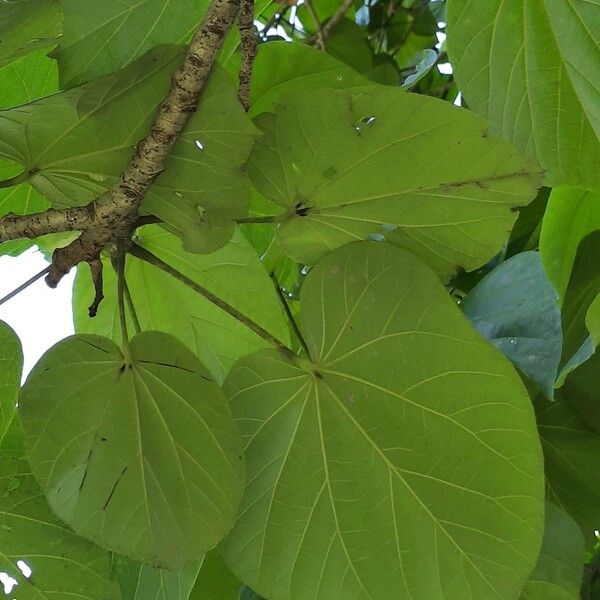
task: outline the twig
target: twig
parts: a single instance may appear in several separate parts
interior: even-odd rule
[[[133,243],[128,252],[137,258],[155,266],[167,273],[193,290],[207,299],[250,329],[278,350],[289,359],[293,360],[297,359],[296,354],[282,342],[251,319],[199,284],[178,271],[144,248],[134,243]]]
[[[0,220],[0,242],[21,237],[36,237],[44,234],[64,231],[81,230],[81,235],[68,246],[55,250],[46,280],[49,287],[55,287],[63,276],[74,266],[83,261],[90,262],[98,259],[101,250],[108,245],[129,237],[136,221],[138,208],[148,188],[164,169],[164,162],[174,144],[197,105],[198,97],[206,82],[223,40],[235,21],[239,6],[239,0],[213,0],[200,27],[192,40],[181,65],[173,75],[167,96],[158,109],[148,134],[138,145],[129,165],[125,169],[116,185],[87,206],[62,210],[54,210],[27,216],[8,215]]]
[[[38,280],[46,274],[50,269],[50,265],[29,279],[7,295],[0,299],[0,306],[6,302],[14,297],[22,291]]]
[[[103,290],[103,265],[101,259],[97,259],[88,263],[90,267],[95,294],[92,304],[89,306],[88,311],[89,317],[92,318],[96,316],[98,308],[104,297]]]
[[[310,353],[307,345],[302,335],[295,318],[292,313],[287,300],[275,276],[274,272],[270,272],[270,279],[272,280],[288,321],[297,339],[306,355],[307,358],[310,358]]]
[[[240,0],[240,7],[238,19],[238,27],[240,32],[242,60],[239,73],[239,80],[238,97],[245,110],[249,110],[251,78],[254,61],[257,53],[258,45],[257,31],[254,25],[254,0]]]
[[[316,29],[315,44],[317,46],[324,51],[326,50],[326,46],[321,24],[321,22],[312,4],[312,0],[305,0],[304,5],[308,11],[309,15],[313,21]]]
[[[326,24],[322,27],[321,32],[321,36],[324,44],[333,30],[339,23],[353,4],[355,0],[344,0],[338,9]],[[316,36],[309,41],[312,45],[316,45]]]
[[[125,269],[126,251],[123,243],[120,242],[117,253],[117,298],[122,342],[122,349],[127,363],[131,363],[131,357],[127,327],[126,315],[124,301],[125,294],[124,290],[125,284]]]

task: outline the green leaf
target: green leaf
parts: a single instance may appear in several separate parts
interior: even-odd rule
[[[175,336],[197,355],[220,384],[231,367],[239,357],[264,347],[267,343],[238,321],[186,286],[155,267],[129,256],[126,265],[126,278],[137,316],[143,329],[159,329]],[[252,247],[242,235],[237,233],[229,244],[209,255],[194,255],[184,252],[178,239],[154,225],[138,230],[138,243],[234,307],[287,344],[290,338],[288,325],[273,285]],[[87,308],[95,295],[88,267],[80,266],[75,283],[73,296],[75,331],[83,333],[97,333],[120,341],[120,334],[116,293],[116,276],[107,260],[104,269],[104,299],[95,318],[89,319]]]
[[[461,302],[461,307],[478,331],[498,348],[534,382],[538,385],[547,397],[552,398],[562,349],[561,317],[558,302],[558,295],[544,273],[538,252],[523,252],[502,263],[481,281]]]
[[[123,599],[132,600],[188,600],[200,568],[197,563],[176,571],[171,571],[157,568],[119,557],[116,557],[114,567],[121,589]]]
[[[600,194],[568,187],[559,187],[552,190],[544,216],[540,238],[540,252],[543,264],[550,280],[556,288],[562,301],[566,292],[578,247],[582,239],[594,231],[600,229]]]
[[[273,351],[264,351],[240,360],[223,384],[245,441],[248,481],[237,525],[220,546],[228,564],[243,581],[270,600],[298,598],[406,598],[460,600],[467,598],[515,598],[536,562],[542,533],[543,468],[531,405],[519,379],[508,362],[474,331],[432,272],[411,254],[386,244],[367,242],[348,245],[330,254],[309,273],[301,291],[303,333],[311,358],[292,365]]]
[[[600,185],[600,6],[596,1],[496,0],[448,0],[448,50],[458,84],[465,96],[469,106],[488,120],[493,131],[513,141],[518,148],[537,161],[546,171],[545,183],[553,186],[562,184],[596,186]]]
[[[28,181],[57,207],[86,204],[112,186],[128,163],[138,141],[146,134],[156,108],[167,91],[172,71],[181,59],[179,47],[164,46],[153,50],[130,66],[114,75],[16,109],[0,112],[0,154],[20,164],[30,175]],[[234,225],[230,220],[247,215],[248,183],[242,168],[257,133],[237,99],[235,88],[225,73],[217,68],[213,72],[198,108],[166,161],[165,171],[151,187],[142,206],[142,212],[153,212],[184,238],[190,249],[208,252],[222,246],[232,236]],[[34,137],[26,133],[31,129],[37,131]]]
[[[547,499],[566,511],[577,523],[583,532],[588,548],[592,547],[596,541],[593,532],[600,522],[600,473],[598,466],[600,459],[600,436],[588,427],[574,409],[561,391],[556,401],[551,403],[538,394],[534,403],[536,411],[539,432],[543,448],[547,488]]]
[[[313,264],[330,250],[351,242],[373,236],[377,239],[386,238],[418,255],[443,277],[448,277],[459,266],[471,271],[497,253],[506,239],[516,217],[513,208],[528,203],[534,196],[540,180],[536,171],[524,161],[506,141],[488,137],[484,124],[478,117],[442,101],[381,86],[370,86],[351,90],[325,89],[293,92],[280,101],[275,115],[261,115],[256,122],[265,134],[253,148],[249,163],[249,175],[259,192],[286,209],[278,234],[279,243],[298,263]]]
[[[205,551],[213,547],[233,524],[242,490],[243,463],[239,437],[222,393],[195,357],[173,337],[159,332],[143,332],[131,340],[131,363],[127,362],[113,341],[93,335],[72,336],[61,341],[47,352],[33,369],[22,391],[19,406],[25,432],[29,461],[53,511],[79,534],[113,551],[163,568],[176,569],[201,559]]]
[[[16,580],[17,584],[9,597],[21,600],[39,600],[53,598],[78,598],[82,600],[122,600],[117,587],[111,580],[110,554],[76,535],[53,515],[44,498],[25,461],[16,460],[3,456],[0,464],[0,570]],[[21,560],[32,570],[29,578],[23,574]]]
[[[218,551],[214,550],[206,555],[199,573],[194,587],[188,600],[239,600],[241,583],[235,576],[227,566]]]
[[[53,54],[60,66],[61,87],[68,88],[109,74],[125,66],[155,46],[167,43],[186,43],[195,31],[209,3],[205,0],[61,0],[64,16],[64,32],[58,48]]]
[[[0,67],[22,56],[43,48],[47,48],[56,44],[62,29],[62,17],[59,7],[59,0],[21,0],[2,2],[2,8],[0,14]]]
[[[575,409],[585,423],[591,428],[600,434],[600,391],[598,387],[598,377],[600,374],[600,353],[594,353],[578,367],[568,374],[564,383],[564,389],[570,403]]]
[[[23,57],[0,68],[0,107],[9,108],[30,102],[40,97],[48,95],[58,90],[58,80],[56,63],[42,53],[38,52]],[[0,216],[8,213],[25,214],[42,211],[48,208],[48,203],[43,196],[26,182],[10,188],[0,188]],[[34,242],[24,239],[6,242],[0,245],[0,254],[17,255],[29,248]],[[13,162],[0,159],[0,181],[19,174],[24,169],[18,164]]]
[[[539,558],[536,566],[520,596],[520,600],[580,600],[579,594],[583,572],[582,559],[584,555],[584,540],[581,531],[577,525],[566,513],[549,502],[546,503],[544,536]]]
[[[343,18],[338,23],[327,38],[326,43],[327,53],[360,73],[365,73],[371,70],[373,66],[373,52],[368,42],[365,38],[365,30],[349,19]]]
[[[345,88],[367,84],[366,79],[348,66],[325,53],[304,43],[270,42],[259,46],[252,77],[251,98],[251,114],[257,115],[263,112],[272,111],[281,96],[292,91],[323,88]]]
[[[21,344],[17,335],[8,324],[0,320],[0,441],[7,431],[10,425],[14,415],[19,394],[23,364],[23,354]]]

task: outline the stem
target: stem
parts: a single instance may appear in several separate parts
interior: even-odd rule
[[[307,357],[310,357],[310,353],[307,345],[301,333],[297,323],[292,313],[287,300],[282,289],[279,285],[273,272],[271,272],[270,276],[273,282],[287,318],[292,329],[296,337]]]
[[[125,359],[128,364],[131,364],[131,355],[127,328],[125,308],[124,304],[125,272],[125,261],[126,255],[123,244],[119,243],[117,258],[117,263],[118,267],[117,272],[117,277],[118,281],[117,288],[117,298],[121,331],[122,339],[122,347]]]
[[[124,289],[125,299],[127,303],[132,319],[135,333],[138,334],[141,332],[141,328],[140,324],[131,295],[129,288],[125,279],[124,284]]]
[[[291,360],[297,359],[297,355],[289,348],[278,339],[255,322],[199,284],[178,271],[144,248],[134,243],[133,243],[129,250],[130,254],[141,260],[153,265],[167,273],[193,290],[239,321],[281,352],[285,357]]]
[[[50,265],[43,270],[38,273],[29,279],[7,295],[0,299],[0,306],[6,302],[24,290],[36,281],[41,278],[50,270]]]
[[[324,51],[326,50],[325,40],[322,32],[322,28],[320,20],[312,4],[312,0],[305,0],[304,4],[316,28],[315,45],[319,46],[320,49]]]
[[[276,223],[281,222],[283,215],[264,215],[266,216],[249,217],[237,218],[235,222],[239,224],[255,223]]]
[[[29,171],[25,171],[13,177],[4,180],[0,180],[0,188],[7,188],[15,186],[25,182],[29,179],[30,175]]]

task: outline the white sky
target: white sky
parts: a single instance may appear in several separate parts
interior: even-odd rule
[[[46,350],[56,342],[73,333],[71,302],[73,281],[75,269],[64,278],[56,289],[49,288],[42,278],[4,304],[0,306],[0,319],[8,323],[17,333],[22,343],[25,357],[24,376],[29,372],[35,363]],[[0,297],[2,297],[47,266],[44,256],[36,248],[29,250],[18,257],[0,256]]]

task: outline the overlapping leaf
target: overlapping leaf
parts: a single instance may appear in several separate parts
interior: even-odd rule
[[[3,455],[0,467],[0,570],[16,581],[11,597],[20,600],[38,600],[50,598],[78,598],[82,600],[122,600],[116,584],[112,580],[110,554],[78,536],[56,518],[48,506],[25,461],[15,460]]]
[[[470,107],[485,117],[494,131],[513,141],[517,147],[545,168],[548,185],[563,184],[597,186],[600,182],[600,6],[596,0],[448,0],[448,50],[458,83]]]
[[[61,24],[62,17],[59,7],[60,0],[20,0],[15,2],[3,2],[0,14],[0,67],[22,56],[43,48],[47,48],[56,44],[62,29]]]
[[[101,0],[61,0],[64,16],[63,34],[58,50],[53,54],[59,62],[62,88],[71,87],[109,74],[125,66],[153,47],[165,43],[185,43],[190,39],[209,3],[207,0]]]
[[[251,102],[251,114],[256,115],[268,111],[272,111],[280,97],[292,91],[320,88],[345,88],[364,85],[368,82],[364,77],[343,63],[317,49],[303,43],[273,42],[259,46],[252,77]]]
[[[85,204],[102,193],[114,183],[129,160],[138,141],[147,133],[154,111],[168,89],[171,74],[181,59],[180,47],[164,46],[152,50],[133,64],[116,74],[80,87],[12,110],[0,112],[0,155],[19,163],[30,176],[28,181],[55,206],[69,206]],[[224,244],[233,232],[232,218],[246,215],[248,188],[242,168],[254,139],[255,130],[237,100],[234,86],[224,72],[216,68],[204,92],[201,104],[167,160],[165,171],[152,186],[142,207],[158,216],[187,241],[187,245],[195,250],[210,251]]]
[[[306,598],[419,598],[453,600],[468,598],[515,598],[537,559],[542,527],[543,477],[540,449],[529,399],[511,365],[473,330],[433,274],[411,254],[383,243],[366,242],[348,245],[330,254],[308,275],[301,292],[303,332],[312,358],[292,364],[273,351],[264,351],[240,360],[223,385],[246,443],[248,482],[238,522],[220,547],[229,565],[242,580],[270,600]]]
[[[539,431],[543,446],[548,499],[564,510],[575,520],[582,530],[588,548],[593,546],[595,542],[593,531],[597,529],[600,521],[600,473],[598,469],[600,458],[600,436],[589,427],[577,413],[563,394],[554,402],[550,402],[539,396],[535,400],[535,405]]]
[[[578,526],[565,512],[548,502],[546,505],[544,538],[537,564],[520,596],[520,600],[580,600],[580,589],[583,571],[582,564],[582,558],[584,554],[584,541],[582,533]]]
[[[197,578],[196,583],[191,593],[189,600],[239,600],[240,594],[241,582],[235,577],[222,558],[216,550],[207,554]]]
[[[136,314],[143,329],[159,329],[174,335],[200,358],[217,382],[221,383],[232,365],[239,357],[264,347],[266,343],[247,327],[169,275],[133,257],[127,257],[126,277]],[[206,256],[194,255],[184,252],[178,239],[153,225],[139,230],[137,242],[265,328],[285,343],[289,343],[289,329],[273,285],[250,244],[238,232],[228,244],[218,251]],[[89,319],[87,308],[95,294],[87,265],[80,267],[75,283],[73,299],[76,332],[101,334],[120,341],[120,334],[116,294],[116,278],[108,260],[104,272],[104,299],[95,318]]]
[[[312,265],[329,250],[370,236],[383,237],[417,254],[443,276],[449,276],[459,266],[470,269],[480,265],[496,253],[506,239],[516,216],[512,209],[528,203],[535,195],[539,182],[539,175],[508,143],[488,136],[484,124],[478,117],[438,100],[378,86],[349,90],[319,90],[297,91],[282,98],[275,115],[261,115],[256,121],[264,133],[253,149],[249,164],[249,174],[258,191],[286,209],[278,234],[279,244],[299,262]]]
[[[538,252],[523,252],[513,257],[496,268],[479,283],[461,302],[461,307],[477,329],[497,347],[551,398],[562,351],[562,339],[561,318],[558,302],[558,294],[545,276]]]
[[[188,600],[200,567],[197,563],[179,570],[173,571],[156,568],[133,561],[118,558],[115,562],[115,575],[119,582],[123,599],[132,600]]]
[[[23,363],[23,355],[20,340],[14,331],[4,322],[0,320],[0,439],[2,439],[9,427],[16,409],[17,400],[19,393]]]
[[[194,356],[176,340],[164,333],[148,332],[135,336],[131,342],[131,363],[110,340],[97,336],[73,336],[60,342],[47,352],[31,373],[22,391],[19,407],[25,432],[29,461],[52,509],[80,535],[118,553],[162,567],[176,569],[202,558],[203,552],[213,547],[233,524],[242,490],[242,458],[239,436],[223,395]]]

